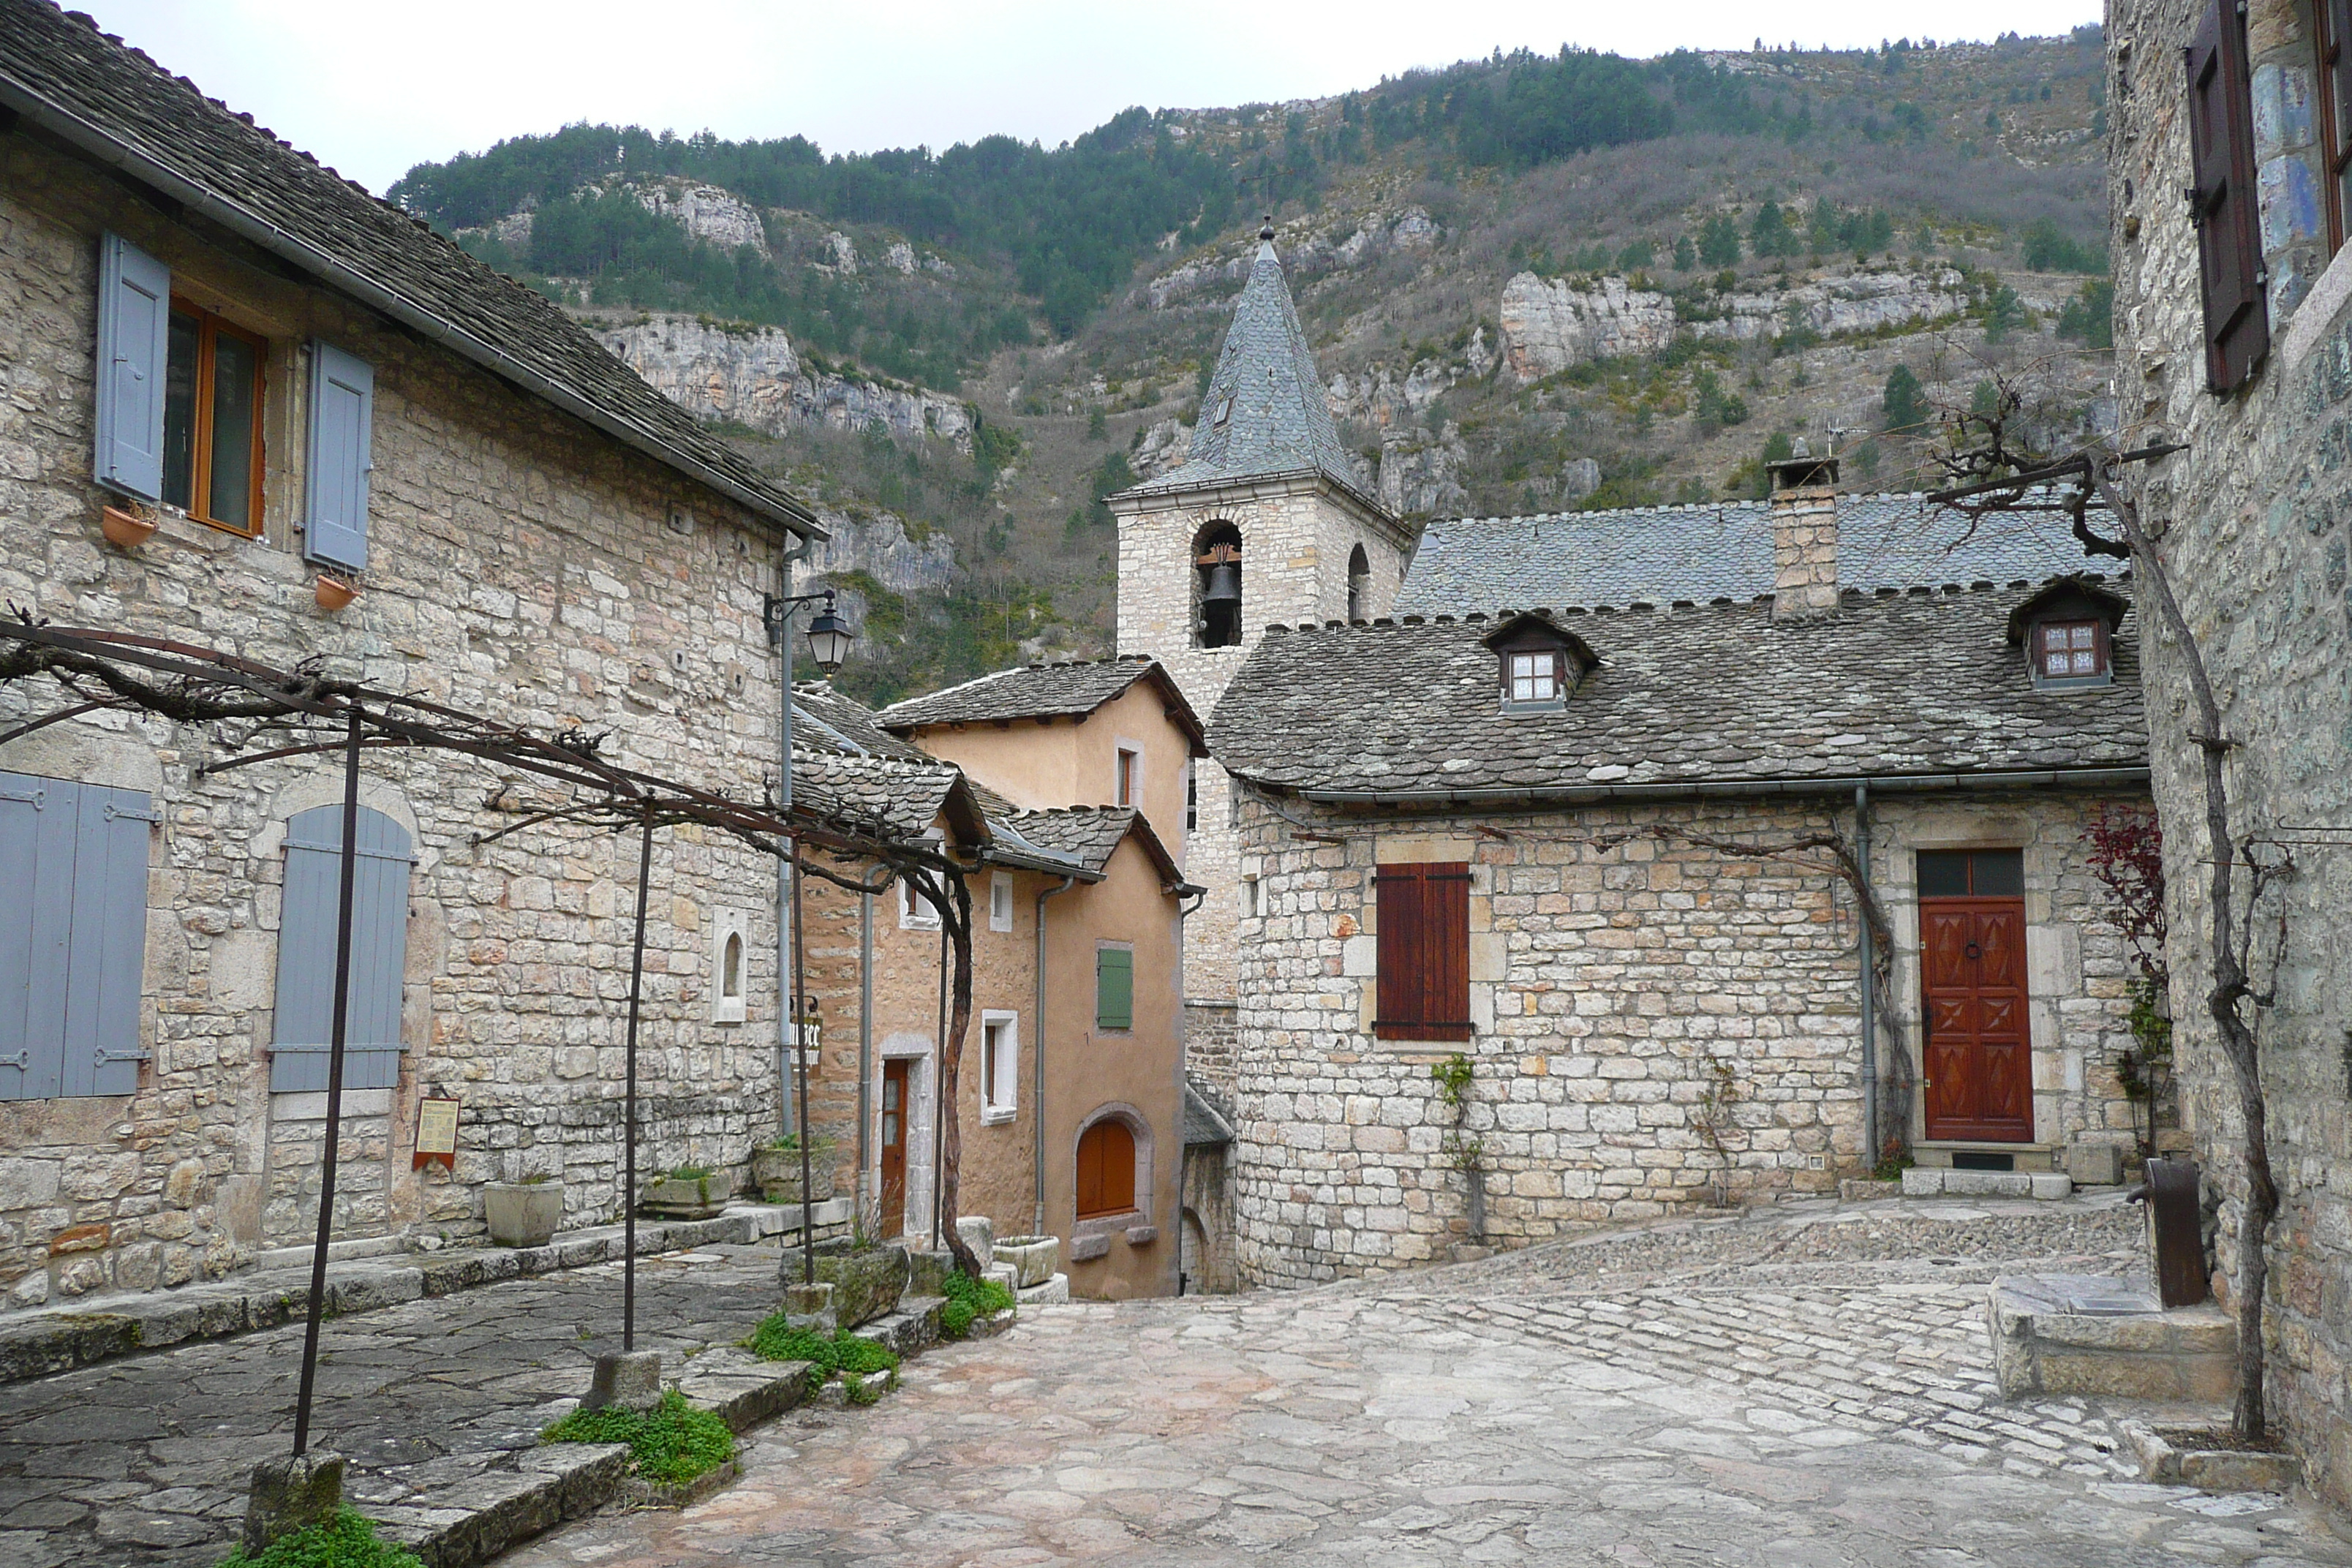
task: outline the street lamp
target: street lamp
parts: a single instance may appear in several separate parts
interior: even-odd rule
[[[779,968],[779,1086],[784,1120],[798,1130],[802,1161],[803,1283],[814,1281],[813,1205],[810,1195],[811,1137],[807,1121],[806,1050],[804,961],[795,836],[778,869]],[[789,826],[793,799],[793,643],[791,626],[801,605],[822,602],[824,607],[811,619],[806,631],[811,656],[826,677],[839,670],[855,636],[835,612],[835,592],[831,588],[802,595],[766,595],[762,617],[769,640],[782,660],[782,714],[780,756],[780,811]]]

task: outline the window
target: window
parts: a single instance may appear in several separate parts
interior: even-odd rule
[[[2268,351],[2268,321],[2254,180],[2252,112],[2245,18],[2235,0],[2210,0],[2187,50],[2192,215],[2197,225],[2209,390],[2219,395],[2229,393],[2246,381]]]
[[[1212,426],[1223,426],[1229,419],[1233,407],[1234,397],[1231,391],[1227,391],[1219,395]]]
[[[288,823],[271,1061],[271,1092],[321,1091],[329,1088],[342,842],[341,805],[334,803],[296,814]],[[359,813],[343,1087],[357,1089],[395,1088],[403,1047],[401,1014],[412,850],[408,833],[394,818],[363,806]]]
[[[739,910],[714,910],[711,919],[714,979],[711,993],[711,1021],[716,1024],[740,1023],[746,1021],[748,991],[748,918]]]
[[[1102,1031],[1125,1031],[1133,1028],[1133,952],[1129,949],[1106,947],[1097,950],[1097,1027]]]
[[[1185,829],[1188,834],[1197,831],[1199,817],[1198,780],[1197,769],[1188,763],[1185,772],[1185,788],[1186,799]]]
[[[260,410],[266,349],[262,340],[180,298],[172,300],[165,385],[162,500],[210,525],[250,536],[259,532],[263,462]]]
[[[1132,1131],[1117,1117],[1107,1117],[1087,1128],[1079,1139],[1076,1154],[1076,1218],[1085,1219],[1129,1213],[1135,1210],[1136,1145]]]
[[[2110,674],[2104,620],[2047,621],[2035,625],[2032,634],[2032,656],[2038,679],[2078,679],[2105,678]]]
[[[1468,1040],[1471,1037],[1468,983],[1468,893],[1471,872],[1466,862],[1380,866],[1375,879],[1378,921],[1376,1035],[1383,1038],[1426,1040]]]
[[[1115,804],[1120,806],[1136,806],[1139,805],[1141,756],[1137,749],[1120,745],[1117,752]]]
[[[1244,918],[1257,918],[1262,914],[1261,889],[1259,879],[1253,876],[1242,879],[1242,913]]]
[[[2352,0],[2315,0],[2317,122],[2329,249],[2341,249],[2347,238],[2347,183],[2352,183]]]
[[[1514,704],[1556,702],[1563,695],[1559,653],[1556,650],[1508,654],[1509,687],[1507,700]]]
[[[2022,897],[2024,890],[2021,851],[2014,849],[1956,851],[1922,851],[1917,854],[1918,893],[1921,898]]]
[[[0,1101],[131,1094],[138,1088],[150,835],[153,814],[146,793],[0,772]]]
[[[897,881],[898,906],[898,922],[901,929],[933,931],[940,929],[940,918],[935,907],[914,890],[911,878],[921,874],[902,875]]]
[[[1012,1120],[1017,1109],[1018,1071],[1017,1016],[1010,1013],[983,1013],[982,1027],[982,1095],[983,1121],[996,1122]]]
[[[991,875],[989,921],[992,931],[1009,932],[1013,929],[1013,912],[1014,892],[1013,879],[1009,874],[1000,872]]]
[[[1348,574],[1348,618],[1351,623],[1365,618],[1369,612],[1369,592],[1370,570],[1368,557],[1361,544],[1355,546],[1350,557]]]

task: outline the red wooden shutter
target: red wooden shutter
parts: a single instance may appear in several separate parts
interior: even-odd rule
[[[1132,1134],[1122,1122],[1107,1119],[1089,1127],[1081,1138],[1077,1149],[1076,1213],[1081,1218],[1129,1212],[1134,1209],[1135,1152]]]
[[[1472,1035],[1468,1002],[1468,865],[1461,863],[1381,866],[1375,874],[1378,905],[1376,1034],[1381,1037],[1439,1040],[1468,1040]]]
[[[2245,23],[2237,0],[2212,0],[2186,51],[2192,167],[2191,206],[2199,230],[2201,289],[2207,344],[2209,389],[2227,393],[2245,382],[2268,349],[2268,325],[2254,183],[2251,94]]]

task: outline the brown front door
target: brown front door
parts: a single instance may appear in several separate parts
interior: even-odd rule
[[[1924,995],[1926,1135],[1929,1140],[2030,1142],[2033,1133],[2021,870],[2017,851],[1920,855],[1920,910]]]
[[[885,1060],[882,1085],[880,1156],[880,1235],[887,1239],[902,1235],[906,1197],[907,1157],[907,1131],[910,1060]]]

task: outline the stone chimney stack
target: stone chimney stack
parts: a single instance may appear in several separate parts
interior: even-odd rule
[[[1813,458],[1800,438],[1790,458],[1768,464],[1770,480],[1769,505],[1774,534],[1775,573],[1773,615],[1776,621],[1833,615],[1839,605],[1837,460],[1833,456]]]

